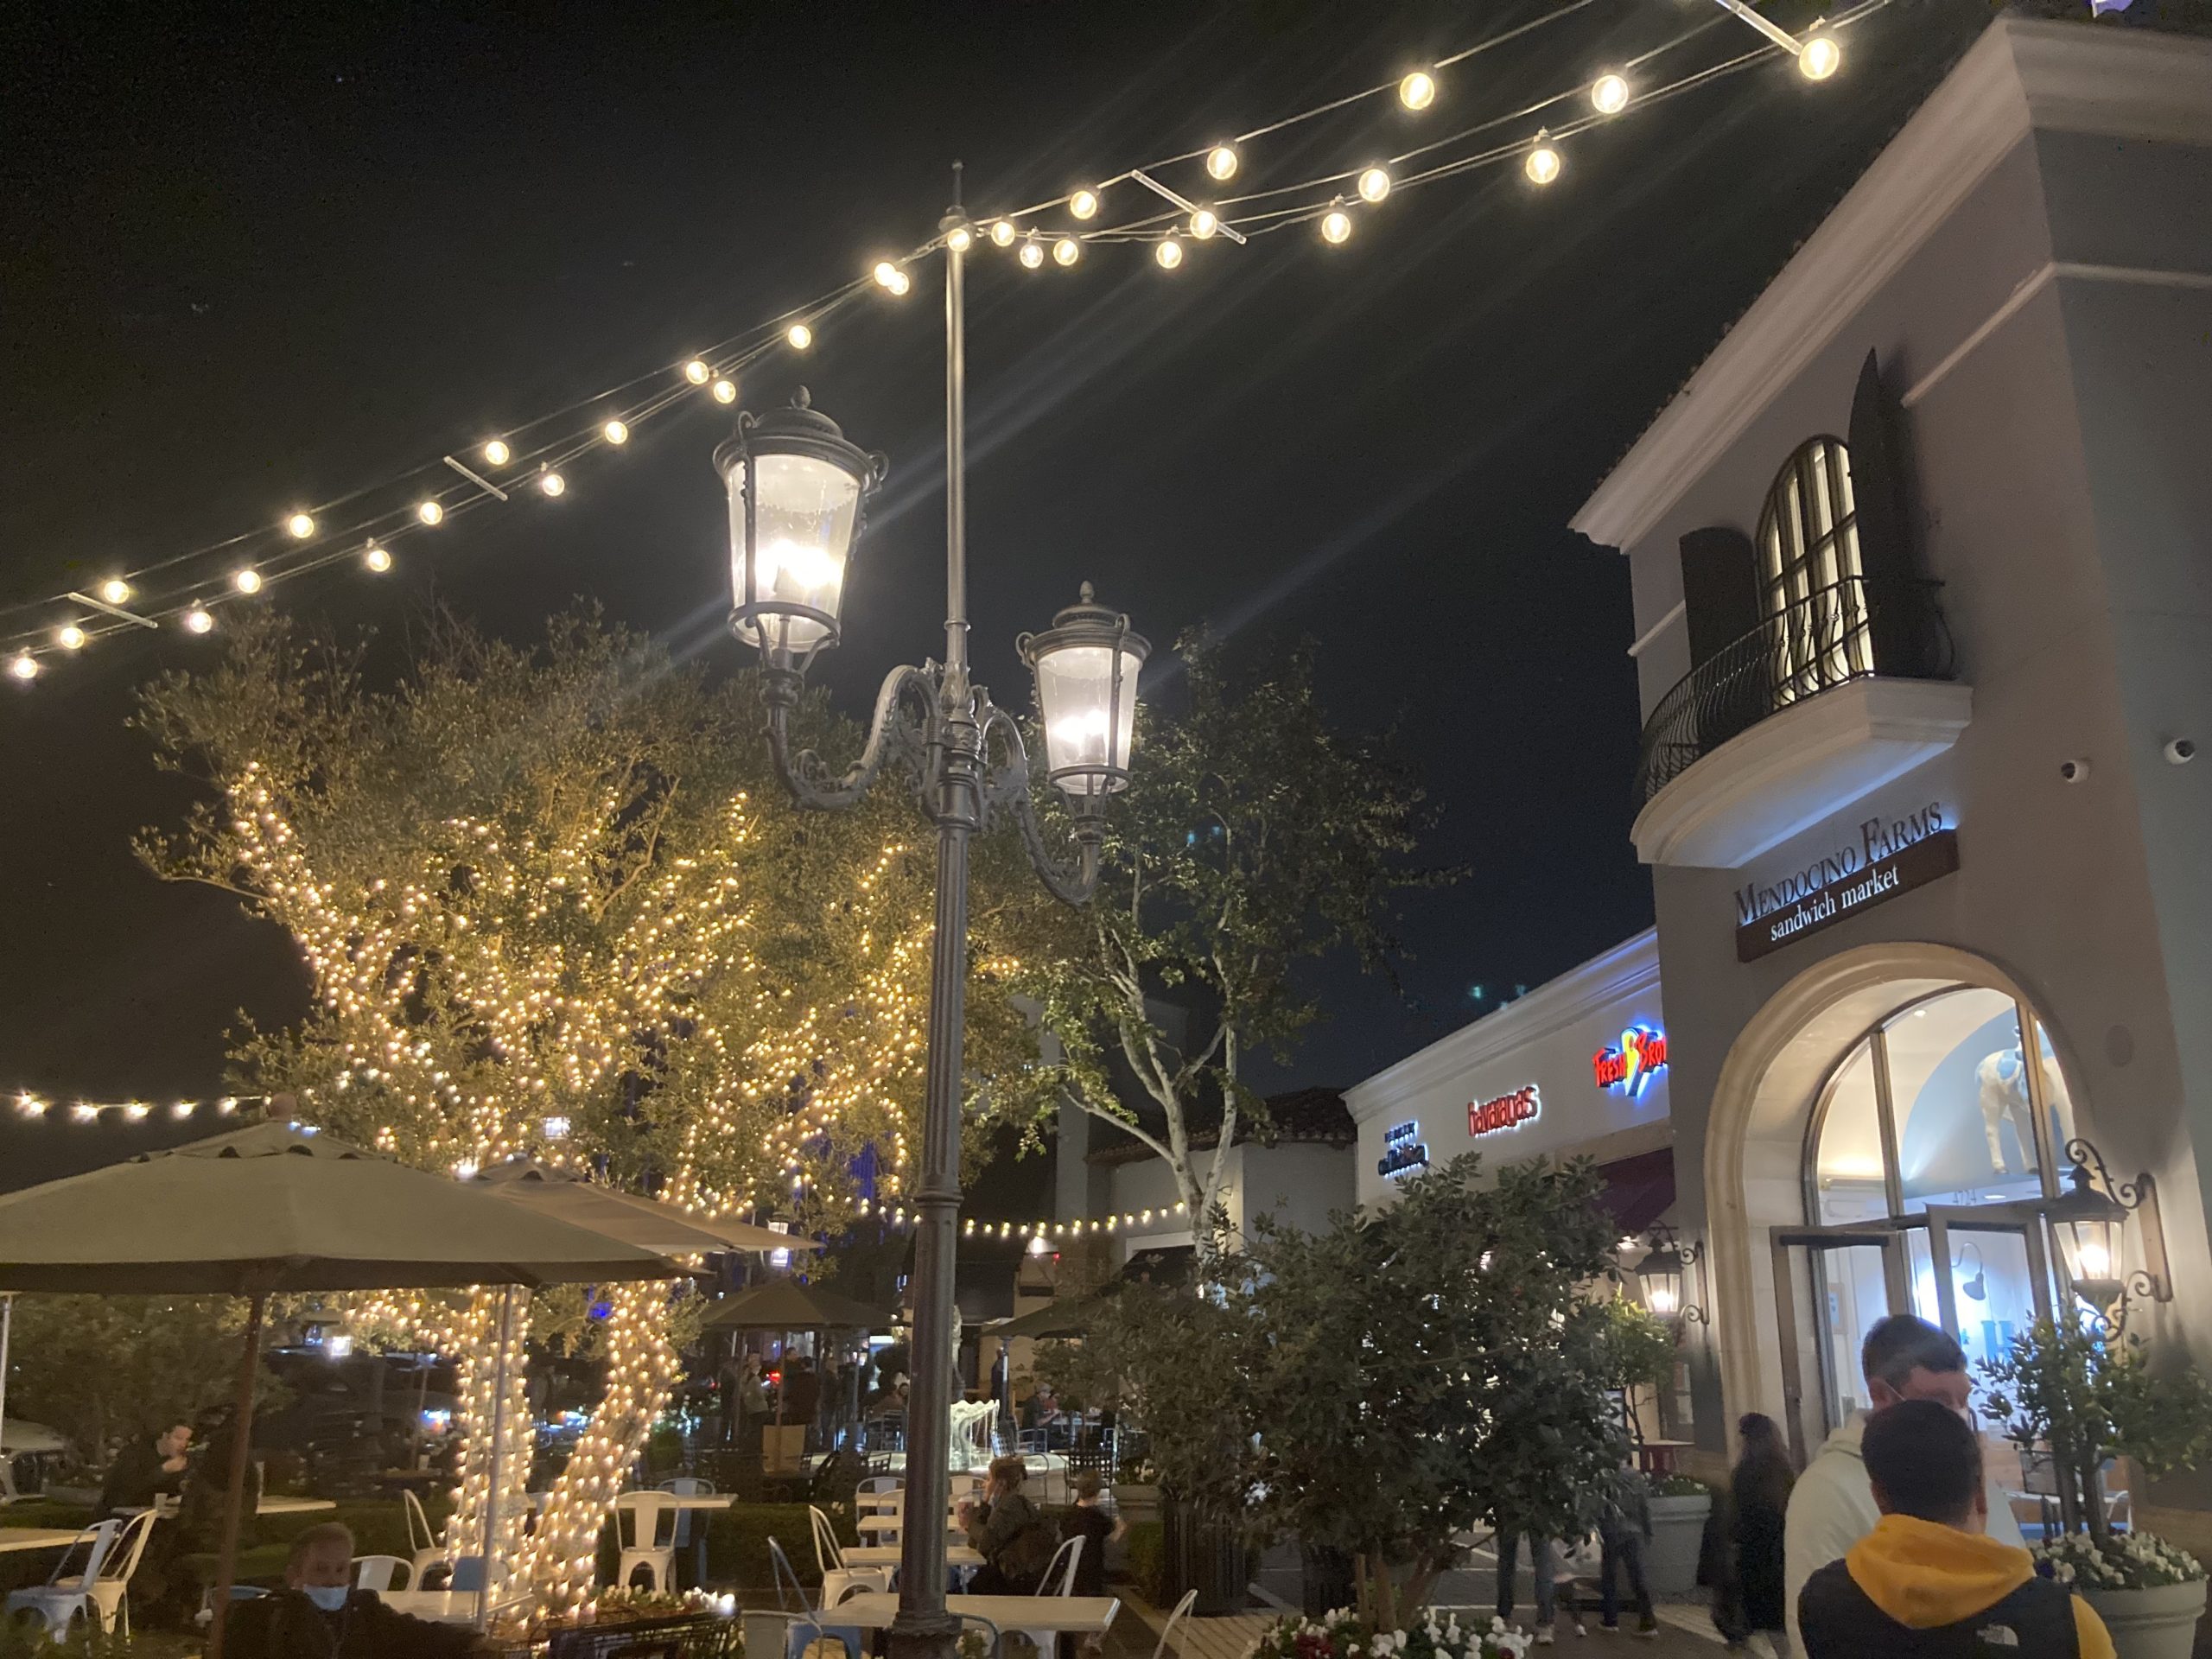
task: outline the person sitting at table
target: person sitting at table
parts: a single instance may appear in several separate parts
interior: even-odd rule
[[[177,1520],[178,1548],[184,1553],[212,1553],[218,1549],[226,1502],[235,1437],[235,1410],[226,1406],[206,1421],[202,1438],[205,1447],[182,1490]],[[246,1459],[240,1508],[244,1540],[250,1548],[251,1519],[258,1510],[262,1491],[262,1471],[249,1446],[238,1451]]]
[[[193,1435],[192,1423],[176,1415],[153,1437],[137,1436],[118,1452],[107,1471],[99,1502],[99,1514],[111,1517],[126,1510],[134,1512],[154,1505],[158,1497],[177,1495],[182,1489],[188,1467],[187,1453]]]
[[[375,1591],[351,1587],[353,1535],[344,1523],[328,1522],[307,1529],[294,1540],[285,1570],[285,1588],[272,1594],[238,1603],[228,1611],[224,1647],[230,1659],[455,1659],[477,1649],[477,1633],[467,1625],[446,1624],[415,1618],[385,1606]]]
[[[969,1584],[969,1593],[976,1595],[1030,1595],[1035,1593],[1058,1545],[1058,1529],[1036,1510],[1021,1491],[1027,1470],[1022,1458],[1001,1455],[990,1462],[982,1503],[963,1498],[956,1515],[970,1546],[985,1558]]]

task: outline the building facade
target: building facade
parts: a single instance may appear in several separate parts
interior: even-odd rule
[[[1600,485],[1573,524],[1630,561],[1645,723],[1632,836],[1654,881],[1658,968],[1666,985],[1667,1094],[1681,1228],[1703,1250],[1695,1434],[1716,1467],[1738,1413],[1767,1411],[1808,1447],[1858,1402],[1857,1342],[1873,1318],[1907,1308],[1949,1325],[1977,1360],[2063,1297],[2068,1274],[2129,1282],[2128,1328],[2212,1362],[2212,1263],[2202,1138],[2212,1130],[2212,41],[2007,18],[1997,20]],[[2160,1215],[2130,1220],[2120,1262],[2054,1262],[2050,1232],[2018,1216],[2063,1192],[2086,1141],[2120,1184],[2152,1174]]]

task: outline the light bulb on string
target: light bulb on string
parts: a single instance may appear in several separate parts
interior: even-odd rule
[[[27,683],[35,678],[41,671],[41,666],[35,656],[27,651],[20,652],[10,661],[10,672],[15,678]]]
[[[1089,220],[1097,214],[1100,206],[1100,197],[1096,190],[1085,187],[1074,191],[1068,200],[1069,212],[1077,220]]]
[[[1423,71],[1414,71],[1403,77],[1398,86],[1398,96],[1402,105],[1408,110],[1418,111],[1427,109],[1434,102],[1437,89],[1435,81],[1432,75]]]
[[[1524,172],[1530,181],[1540,187],[1548,185],[1559,176],[1563,164],[1560,155],[1549,141],[1548,133],[1541,130],[1524,162]]]
[[[1045,250],[1033,230],[1023,242],[1019,256],[1020,263],[1027,269],[1033,270],[1040,268],[1045,260]]]
[[[445,516],[445,512],[441,503],[430,499],[419,504],[416,509],[416,517],[423,524],[428,527],[435,527],[442,524]]]
[[[1841,55],[1840,44],[1832,35],[1826,32],[1824,20],[1818,20],[1802,42],[1797,61],[1802,74],[1807,79],[1818,82],[1832,77],[1840,67]]]
[[[201,606],[194,605],[183,614],[183,625],[188,631],[195,634],[204,635],[212,631],[214,625],[213,616]]]
[[[483,444],[481,452],[483,460],[489,465],[498,467],[505,466],[512,459],[512,452],[508,443],[499,439],[494,438]]]
[[[1053,248],[1053,257],[1056,263],[1064,267],[1073,266],[1080,257],[1082,245],[1074,237],[1063,237],[1057,240]]]
[[[716,402],[727,405],[735,403],[738,396],[738,390],[734,383],[726,378],[718,378],[713,384],[712,395]]]
[[[287,520],[286,527],[289,534],[296,539],[305,540],[315,534],[316,524],[315,519],[308,512],[295,512]]]
[[[973,237],[971,231],[966,226],[957,226],[947,234],[946,244],[950,251],[965,254],[972,245]]]
[[[1333,245],[1340,245],[1348,241],[1352,231],[1351,218],[1340,208],[1332,208],[1320,219],[1320,232],[1324,240]]]
[[[1625,108],[1630,100],[1630,90],[1625,79],[1620,73],[1610,72],[1600,76],[1592,85],[1590,96],[1592,105],[1599,113],[1606,115],[1617,114]]]
[[[541,490],[547,497],[558,498],[564,493],[566,486],[564,477],[556,471],[548,471],[543,474],[539,481]]]
[[[389,551],[382,546],[372,543],[364,551],[364,562],[370,571],[379,574],[385,573],[391,568],[392,557]]]
[[[792,349],[804,352],[810,348],[814,340],[813,333],[809,325],[804,322],[794,322],[786,331],[786,340]]]
[[[1164,270],[1174,270],[1183,263],[1184,251],[1179,239],[1171,235],[1156,245],[1154,257],[1157,264]]]
[[[889,292],[894,296],[904,296],[911,289],[911,279],[904,270],[893,271],[891,282],[887,285]]]
[[[264,585],[263,578],[257,570],[250,566],[240,568],[232,574],[232,582],[235,589],[242,594],[251,595],[258,593]]]
[[[895,279],[899,274],[899,268],[893,262],[884,260],[877,263],[873,269],[872,276],[878,285],[887,289],[892,289]]]
[[[1211,238],[1219,228],[1219,220],[1217,214],[1210,208],[1202,207],[1195,209],[1189,217],[1188,228],[1194,238],[1200,240]]]
[[[72,651],[80,650],[87,639],[81,626],[73,623],[62,626],[55,633],[55,641],[63,649]]]
[[[1238,170],[1241,158],[1238,151],[1232,144],[1220,143],[1213,147],[1207,154],[1205,164],[1208,175],[1218,181],[1225,181],[1234,177]]]
[[[1003,219],[992,222],[988,227],[988,233],[991,241],[996,245],[1001,248],[1011,246],[1017,238],[1016,227],[1009,221]]]
[[[704,361],[696,359],[685,362],[682,372],[689,382],[696,385],[704,385],[712,377],[712,372]]]
[[[601,428],[601,436],[609,446],[620,447],[626,443],[631,435],[630,429],[626,423],[618,418],[607,420]]]
[[[1379,203],[1389,195],[1392,184],[1391,175],[1384,167],[1375,165],[1363,169],[1357,175],[1357,192],[1362,200],[1370,204]]]
[[[108,604],[120,606],[132,598],[132,589],[127,582],[120,578],[109,578],[101,586],[100,595]]]

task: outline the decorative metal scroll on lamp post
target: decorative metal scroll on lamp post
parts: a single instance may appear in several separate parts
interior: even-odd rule
[[[1057,898],[1079,906],[1096,891],[1107,802],[1128,785],[1138,674],[1150,649],[1122,615],[1096,603],[1089,583],[1046,631],[1017,642],[1033,676],[1050,779],[1064,791],[1073,818],[1074,866],[1053,855],[1031,799],[1031,765],[1019,724],[971,680],[968,655],[964,482],[964,257],[976,240],[972,225],[957,207],[940,224],[946,278],[947,589],[944,661],[892,669],[880,685],[862,754],[841,774],[810,749],[794,750],[790,727],[813,657],[836,644],[845,581],[861,536],[867,499],[885,477],[886,461],[855,446],[799,391],[790,409],[741,416],[736,435],[715,452],[730,502],[734,633],[760,651],[768,735],[777,770],[798,805],[817,810],[850,808],[868,793],[894,749],[914,776],[939,836],[925,1096],[918,1185],[912,1405],[907,1440],[899,1606],[890,1642],[901,1659],[950,1654],[959,1630],[944,1599],[959,1141],[970,838],[1000,812],[1014,817],[1037,873]]]

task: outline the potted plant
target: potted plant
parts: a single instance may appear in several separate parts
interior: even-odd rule
[[[1425,1606],[1408,1614],[1403,1628],[1386,1628],[1363,1618],[1350,1608],[1340,1608],[1316,1618],[1286,1618],[1262,1632],[1248,1650],[1244,1659],[1522,1659],[1532,1637],[1508,1628],[1502,1620],[1462,1624],[1457,1613]]]
[[[2031,1546],[2041,1570],[2072,1586],[2104,1618],[2122,1659],[2187,1659],[2206,1600],[2206,1571],[2194,1558],[2149,1534],[2116,1529],[2104,1501],[2101,1472],[2113,1457],[2131,1459],[2145,1479],[2195,1465],[2212,1446],[2212,1385],[2187,1366],[2154,1376],[2140,1338],[2125,1339],[2081,1325],[2041,1321],[2012,1340],[2005,1354],[1979,1367],[1990,1387],[1988,1406],[2027,1459],[2047,1459],[2054,1478],[2060,1530]]]
[[[1669,1474],[1652,1479],[1650,1501],[1653,1535],[1647,1554],[1647,1573],[1653,1594],[1662,1597],[1688,1597],[1695,1592],[1701,1543],[1713,1503],[1712,1488],[1688,1475]]]
[[[1639,1392],[1658,1396],[1672,1387],[1678,1359],[1676,1334],[1668,1322],[1624,1296],[1603,1304],[1602,1353],[1605,1381],[1621,1394],[1623,1413],[1638,1445],[1645,1439],[1636,1403]],[[1713,1503],[1711,1489],[1703,1483],[1684,1476],[1667,1475],[1651,1482],[1652,1541],[1647,1554],[1647,1573],[1655,1595],[1687,1597],[1694,1593],[1704,1531]]]

